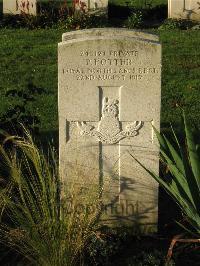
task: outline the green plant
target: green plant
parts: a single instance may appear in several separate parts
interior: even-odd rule
[[[134,11],[128,18],[126,22],[126,26],[129,28],[141,28],[143,24],[143,13],[140,11]]]
[[[183,113],[183,129],[185,137],[185,143],[182,143],[178,138],[172,127],[172,130],[174,138],[174,145],[164,134],[160,134],[156,129],[154,129],[156,133],[160,146],[161,159],[164,164],[172,176],[165,177],[167,176],[162,177],[157,175],[143,165],[139,162],[140,165],[162,186],[163,186],[170,196],[172,196],[181,209],[185,217],[188,224],[180,224],[184,229],[193,234],[200,235],[200,150],[199,139],[197,142],[195,139],[191,129]]]
[[[101,227],[99,231],[91,237],[90,242],[90,246],[88,250],[89,258],[93,258],[95,261],[95,265],[102,265],[104,264],[109,265],[110,261],[119,253],[121,247],[124,240],[127,235],[126,229],[125,227],[121,228],[111,228],[104,226],[105,227]]]
[[[168,20],[167,18],[159,28],[161,30],[172,30],[176,29],[185,30],[192,28],[195,24],[193,21],[184,19],[175,19],[169,18]]]
[[[48,158],[35,146],[29,134],[26,132],[26,138],[8,137],[5,141],[12,141],[14,145],[11,153],[6,152],[3,146],[0,146],[0,175],[1,179],[0,200],[0,242],[19,253],[22,257],[21,261],[25,261],[25,265],[49,265],[53,266],[74,265],[81,261],[83,253],[89,243],[89,240],[94,233],[97,225],[97,219],[99,214],[98,201],[98,189],[85,188],[86,184],[80,182],[80,176],[78,181],[70,186],[63,186],[61,189],[61,179],[58,174],[57,163],[54,153],[51,149],[48,153]],[[86,208],[81,210],[77,207],[81,204],[83,206],[90,206],[95,203],[96,209],[90,212]]]
[[[66,20],[64,20],[60,22],[60,26],[69,30],[76,29],[81,29],[97,27],[105,27],[107,24],[107,18],[103,15],[95,15],[84,13],[78,13],[67,17]]]
[[[163,265],[163,255],[160,251],[156,250],[150,251],[145,251],[141,250],[137,255],[129,257],[126,260],[126,265],[131,266],[142,266],[146,265],[151,266],[158,266]],[[167,266],[171,266],[173,265],[169,265]]]

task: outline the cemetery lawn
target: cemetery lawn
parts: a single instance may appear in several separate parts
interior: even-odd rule
[[[150,3],[151,7],[154,7],[159,5],[163,5],[163,4],[167,5],[168,1],[169,0],[156,0],[150,1],[152,0],[145,0],[147,1],[143,0],[110,0],[109,3],[110,5],[110,3],[118,5],[125,6],[128,4],[129,6],[133,6],[139,8],[144,7],[146,2],[148,8],[148,4]]]
[[[41,120],[41,129],[44,131],[53,131],[58,129],[57,108],[57,43],[61,41],[61,35],[66,30],[50,29],[29,31],[24,29],[0,29],[0,56],[1,60],[0,67],[0,97],[1,101],[0,110],[0,117],[11,107],[17,104],[20,99],[6,96],[7,91],[15,89],[25,89],[30,81],[37,87],[45,89],[46,92],[41,95],[37,96],[37,101],[28,104],[27,110],[29,110]],[[153,32],[159,34],[163,52],[162,87],[162,99],[161,126],[165,127],[167,123],[171,122],[177,125],[180,121],[180,114],[181,110],[178,106],[185,108],[189,117],[200,126],[200,87],[199,83],[200,77],[200,51],[199,47],[200,39],[200,31],[162,31],[154,30]]]
[[[19,90],[24,89],[26,90],[28,83],[32,82],[36,87],[45,89],[47,91],[37,97],[37,102],[29,103],[27,107],[34,115],[38,116],[41,121],[41,126],[43,130],[49,130],[57,128],[57,43],[61,41],[62,31],[56,30],[39,30],[29,31],[22,29],[15,29],[13,30],[0,30],[1,37],[0,42],[0,53],[1,57],[0,70],[0,96],[1,100],[0,111],[0,115],[4,113],[9,107],[17,104],[18,98],[15,99],[5,96],[7,91],[15,89]]]

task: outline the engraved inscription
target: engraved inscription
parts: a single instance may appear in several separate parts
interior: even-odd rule
[[[125,130],[123,130],[118,116],[119,114],[118,100],[113,100],[109,99],[106,97],[103,98],[102,116],[97,128],[85,122],[77,122],[77,125],[80,131],[80,135],[85,136],[89,136],[94,137],[99,141],[103,143],[111,144],[115,144],[119,142],[121,140],[127,137],[133,137],[137,135],[139,130],[142,126],[143,123],[140,121],[135,121],[131,123],[126,126]]]
[[[156,66],[148,65],[144,67],[137,64],[139,52],[135,50],[110,50],[106,51],[102,50],[99,51],[85,50],[80,52],[80,57],[82,60],[81,67],[77,67],[69,66],[63,69],[63,74],[72,76],[75,79],[81,81],[87,80],[88,81],[99,80],[97,81],[107,80],[120,81],[131,80],[135,80],[142,81],[146,76],[151,75],[151,79],[155,77],[160,73],[160,66]]]
[[[158,69],[154,67],[146,67],[118,68],[91,68],[87,67],[85,68],[69,68],[63,69],[63,74],[76,75],[76,80],[127,80],[125,79],[134,80],[142,80],[146,75],[151,74],[153,75],[158,73]]]
[[[103,51],[98,51],[84,50],[86,51],[81,51],[80,54],[82,56],[94,56],[98,57],[105,56],[123,57],[138,56],[138,51],[134,50],[116,50],[118,51],[114,50],[107,51],[101,50]]]
[[[117,59],[108,59],[102,58],[104,59],[99,59],[93,58],[95,59],[87,59],[85,60],[86,64],[86,66],[90,65],[91,66],[132,66],[134,64],[134,60],[130,59],[121,59],[123,58]]]

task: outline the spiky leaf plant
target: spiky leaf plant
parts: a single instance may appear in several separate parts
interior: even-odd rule
[[[65,187],[61,188],[61,179],[59,176],[57,168],[57,162],[51,150],[47,159],[41,150],[36,147],[33,142],[30,135],[27,133],[25,138],[18,138],[14,137],[9,139],[14,145],[11,152],[6,152],[3,146],[0,146],[0,179],[3,180],[0,191],[0,240],[3,244],[20,253],[22,258],[26,261],[25,265],[49,265],[53,266],[74,265],[81,262],[81,257],[90,237],[94,232],[97,225],[97,217],[99,213],[98,204],[98,189],[90,188],[83,190],[84,184],[80,185],[80,176],[79,179],[79,186],[74,186],[68,187],[66,192]],[[77,211],[76,207],[80,202],[82,207],[94,205],[98,207],[91,212],[87,212],[87,208]]]
[[[153,172],[147,168],[137,160],[140,165],[165,189],[170,196],[172,196],[181,209],[184,215],[191,227],[186,228],[183,224],[184,229],[193,234],[200,235],[200,151],[199,146],[196,142],[190,126],[189,126],[186,118],[183,112],[183,130],[185,139],[185,143],[182,143],[175,133],[172,127],[172,130],[174,141],[170,141],[164,134],[160,134],[154,127],[160,146],[161,160],[166,166],[171,175],[171,178],[163,177],[157,175]]]

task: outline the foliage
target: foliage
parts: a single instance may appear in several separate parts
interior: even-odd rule
[[[182,19],[175,19],[169,18],[168,20],[167,18],[159,28],[161,30],[172,30],[177,29],[184,30],[191,29],[196,23],[197,25],[197,23],[190,20]]]
[[[163,253],[159,252],[161,251],[155,250],[150,252],[144,251],[141,250],[141,252],[134,256],[128,257],[126,260],[126,265],[131,266],[142,266],[146,265],[151,266],[158,266],[163,265]],[[167,266],[172,266],[171,264]]]
[[[130,28],[141,28],[143,24],[143,13],[140,11],[134,11],[128,18],[126,24],[127,27]]]
[[[66,13],[60,14],[56,14],[52,13],[50,17],[48,12],[43,12],[36,16],[24,14],[22,15],[6,15],[0,23],[0,27],[3,28],[26,28],[31,30],[35,29],[50,28],[73,29],[86,28],[99,27],[106,26],[107,22],[107,18],[103,15],[97,15],[86,13],[75,14],[74,15],[72,11],[66,11]]]
[[[198,248],[198,243],[196,246],[180,244],[175,247],[173,256],[173,260],[165,264],[165,258],[167,251],[169,243],[168,238],[160,238],[160,235],[146,236],[137,236],[133,235],[131,228],[115,228],[111,229],[105,228],[101,228],[99,232],[92,236],[92,243],[89,250],[92,254],[89,253],[89,256],[94,255],[94,260],[90,260],[91,265],[99,265],[140,266],[156,266],[167,265],[165,266],[179,265],[183,266],[190,265],[199,265],[199,260],[200,256]]]
[[[74,30],[79,29],[92,28],[105,27],[107,24],[107,18],[103,15],[98,15],[100,16],[84,13],[78,13],[80,14],[75,14],[67,17],[66,20],[60,22],[60,27],[64,28],[68,30]]]
[[[9,90],[7,91],[5,96],[9,98],[10,105],[8,109],[0,118],[0,128],[11,134],[20,134],[22,129],[20,125],[21,122],[27,129],[33,133],[37,133],[39,132],[40,124],[40,120],[38,115],[33,114],[29,107],[32,104],[36,101],[37,101],[38,97],[46,93],[45,89],[36,87],[32,82],[33,81],[30,81],[25,89],[18,90],[16,89]]]
[[[126,238],[128,234],[128,232],[126,232],[126,228],[109,228],[105,226],[106,227],[101,227],[99,231],[94,235],[92,237],[91,236],[89,249],[87,250],[89,257],[93,259],[95,263],[95,265],[102,265],[104,264],[109,265],[110,261],[119,253],[120,249],[123,245],[123,243]]]
[[[0,22],[0,27],[3,28],[26,28],[31,30],[35,29],[44,28],[48,28],[55,27],[55,25],[61,21],[62,21],[67,18],[67,16],[71,13],[67,9],[65,13],[64,13],[60,11],[55,11],[52,9],[54,11],[50,12],[49,10],[41,10],[41,12],[36,16],[23,13],[24,14],[18,15],[4,15],[3,19]]]
[[[145,265],[149,265],[156,266],[163,265],[164,259],[165,254],[167,249],[168,241],[156,237],[144,236],[135,236],[135,235],[130,227],[107,228],[103,227],[93,240],[93,244],[90,249],[94,255],[95,260],[91,265],[117,265],[121,266],[128,265],[132,266]]]
[[[139,2],[137,5],[134,0],[133,3],[126,1],[126,6],[122,5],[119,5],[115,2],[113,2],[109,3],[109,10],[108,8],[109,14],[109,18],[115,18],[126,19],[131,16],[137,16],[132,14],[141,14],[143,22],[142,25],[144,28],[148,28],[153,25],[155,24],[156,25],[161,21],[167,18],[167,4],[153,5],[147,3],[147,2],[140,5]]]
[[[181,209],[189,225],[182,224],[182,227],[189,232],[200,235],[200,167],[200,160],[199,139],[196,141],[193,134],[191,129],[184,115],[183,116],[183,130],[185,134],[185,145],[179,140],[173,129],[172,130],[174,137],[174,144],[164,135],[159,133],[155,128],[155,130],[160,146],[161,159],[164,164],[169,172],[170,172],[171,176],[163,176],[165,177],[158,176],[150,170],[146,168],[140,162],[139,164],[162,186],[163,186],[170,196],[172,196]]]
[[[47,159],[44,155],[34,144],[29,134],[26,132],[26,138],[8,137],[5,141],[12,141],[14,145],[10,153],[5,151],[4,146],[0,146],[0,168],[1,176],[0,203],[0,242],[19,253],[22,257],[21,262],[25,262],[25,265],[53,265],[57,266],[70,265],[74,265],[82,260],[82,255],[91,237],[95,232],[99,213],[98,202],[98,189],[91,188],[86,189],[84,182],[80,183],[81,178],[79,175],[79,183],[61,187],[61,178],[58,173],[57,163],[53,149],[49,150]],[[92,212],[77,209],[80,203],[84,206],[89,206],[94,203],[97,208]]]
[[[91,244],[89,250],[89,257],[95,258],[92,265],[100,265],[128,265],[132,266],[139,265],[149,265],[156,266],[163,265],[166,246],[165,248],[166,244],[154,238],[142,236],[136,236],[133,232],[131,227],[118,227],[114,228],[102,227],[98,233],[92,236],[91,240]]]

